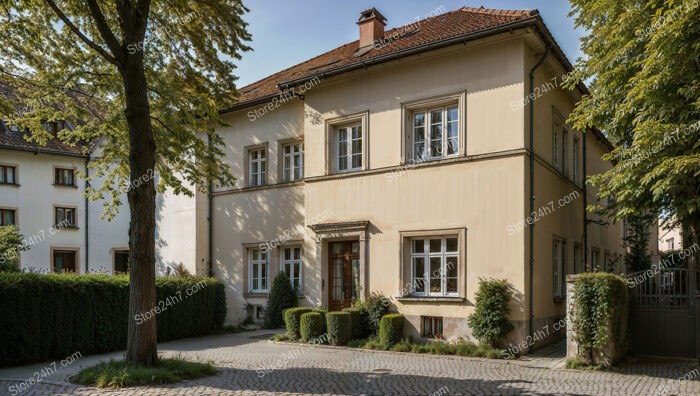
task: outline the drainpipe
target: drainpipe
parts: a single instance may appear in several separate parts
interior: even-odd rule
[[[207,194],[208,206],[208,266],[208,273],[209,277],[213,277],[213,244],[212,240],[213,232],[213,211],[212,207],[213,199],[213,188],[211,175],[207,175],[208,190]],[[211,154],[211,136],[208,135],[207,142],[208,146],[209,154]]]
[[[588,262],[588,234],[587,229],[589,221],[588,222],[586,209],[587,207],[587,185],[586,181],[587,173],[587,132],[585,128],[583,131],[583,148],[582,146],[583,158],[582,170],[583,176],[583,219],[584,227],[583,231],[584,251],[584,260],[583,262],[586,269],[589,269]],[[585,272],[589,272],[588,270]]]
[[[535,211],[535,193],[534,182],[535,156],[534,149],[534,105],[535,101],[531,101],[529,105],[529,178],[530,206],[529,216]],[[529,289],[528,308],[529,312],[528,325],[528,331],[531,338],[534,338],[533,324],[534,318],[533,288],[534,283],[533,279],[534,275],[534,236],[535,224],[530,224],[529,233]],[[529,93],[528,97],[532,97],[534,93],[534,73],[543,63],[549,53],[551,44],[548,44],[543,55],[532,68],[529,73]],[[531,351],[532,347],[527,348]]]
[[[89,174],[89,170],[88,165],[91,158],[89,153],[85,161],[85,224],[85,273],[87,274],[89,270],[89,201],[87,193],[90,184],[88,180]]]

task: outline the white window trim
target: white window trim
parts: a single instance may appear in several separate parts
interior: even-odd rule
[[[363,171],[370,169],[369,154],[370,139],[369,110],[363,112],[331,118],[325,121],[325,140],[326,144],[325,159],[326,175],[337,174],[342,174],[354,172]],[[361,125],[362,129],[362,167],[352,170],[342,171],[338,171],[337,161],[336,132],[338,128],[347,127],[353,125]]]
[[[303,139],[295,138],[294,139],[290,139],[279,141],[280,163],[279,171],[281,176],[279,179],[283,182],[288,183],[304,180],[304,171],[305,165],[304,150],[305,148]],[[294,171],[294,157],[298,155],[301,157],[300,179],[294,178],[293,169]],[[290,174],[289,172],[290,177],[286,178],[285,176],[287,169],[285,165],[285,160],[289,158],[291,167],[289,168]],[[295,145],[300,145],[301,151],[296,153],[292,151]],[[286,155],[285,150],[286,147],[290,147],[290,153]]]
[[[248,248],[247,252],[248,270],[248,291],[251,293],[265,293],[269,292],[270,285],[269,284],[270,263],[269,260],[269,251],[265,252],[265,259],[260,259],[260,255],[263,254],[262,249],[256,248]],[[258,279],[262,280],[264,275],[265,280],[266,288],[253,289],[253,280],[254,276],[253,271],[253,265],[257,263],[258,265]],[[259,260],[253,260],[253,256],[252,252],[257,249],[259,253]],[[265,264],[265,270],[263,275],[261,268],[263,267],[259,264]]]
[[[302,292],[303,286],[303,249],[301,245],[291,245],[289,246],[284,246],[280,247],[281,252],[280,253],[279,262],[280,260],[279,270],[280,274],[285,272],[285,265],[289,264],[290,265],[292,277],[289,280],[293,288],[293,279],[295,276],[299,278],[299,283],[298,290],[294,290],[298,293]],[[286,260],[284,256],[284,249],[291,249],[292,251],[290,256],[290,260]],[[300,249],[300,258],[297,260],[294,259],[293,253],[296,248]],[[295,261],[299,263],[299,273],[294,275],[294,265]]]
[[[266,186],[268,183],[268,179],[270,171],[269,166],[269,152],[267,143],[259,144],[245,147],[245,173],[246,177],[245,184],[246,187],[251,188]],[[252,185],[252,165],[251,167],[253,161],[255,161],[259,163],[265,161],[265,172],[260,182],[260,184]],[[251,155],[253,151],[261,151],[265,153],[265,160],[257,159],[259,160],[253,160]]]
[[[402,139],[402,163],[414,162],[435,161],[462,156],[466,156],[466,91],[455,92],[427,98],[422,98],[402,103],[402,131],[404,131],[404,139]],[[418,112],[434,110],[438,108],[448,108],[456,106],[458,110],[458,146],[457,153],[446,156],[418,159],[414,152],[414,129],[413,125],[414,119],[414,114]],[[426,115],[425,136],[429,137],[429,127],[428,118]],[[443,126],[443,141],[446,141],[447,131]],[[443,125],[446,125],[447,120],[445,115],[443,118]],[[426,139],[426,151],[429,146],[429,139]],[[443,150],[445,149],[443,142]]]
[[[354,123],[334,128],[333,136],[334,154],[334,169],[335,173],[346,173],[360,171],[364,170],[364,145],[366,142],[364,136],[364,132],[361,123]],[[345,130],[347,139],[345,143],[346,147],[347,158],[346,169],[342,170],[340,168],[340,158],[339,154],[341,145],[339,138],[339,134],[340,130]],[[360,166],[354,167],[352,165],[352,157],[355,155],[352,151],[352,146],[353,140],[361,140],[363,149],[360,153],[363,157]],[[352,131],[355,127],[360,129],[360,139],[352,139]]]
[[[441,251],[437,253],[429,252],[429,243],[430,239],[437,239],[437,236],[417,237],[410,238],[409,244],[411,265],[411,280],[419,278],[416,273],[414,258],[424,258],[424,270],[423,277],[424,291],[420,292],[416,291],[411,282],[412,290],[411,295],[423,297],[455,297],[459,295],[459,282],[460,278],[459,265],[460,256],[459,235],[450,235],[440,236],[441,244]],[[431,278],[430,259],[438,257],[441,259],[440,269],[441,291],[437,293],[430,291],[430,282]],[[454,292],[447,292],[447,271],[446,267],[447,259],[452,257],[456,258],[457,266],[457,290]],[[446,240],[450,238],[454,238],[458,240],[457,252],[446,252]],[[413,252],[413,240],[424,240],[424,252],[421,253]]]

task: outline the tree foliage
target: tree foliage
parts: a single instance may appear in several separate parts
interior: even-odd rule
[[[20,267],[19,263],[20,259],[20,252],[28,250],[28,246],[24,243],[22,235],[19,232],[19,228],[15,225],[8,225],[6,226],[0,226],[0,272],[20,272]]]
[[[596,128],[602,130],[615,145],[615,149],[603,157],[615,165],[609,172],[591,178],[590,182],[599,189],[600,204],[595,209],[610,215],[616,220],[644,213],[660,213],[667,218],[676,217],[680,223],[690,224],[697,240],[700,235],[700,25],[700,8],[697,0],[571,0],[577,26],[585,28],[589,34],[582,39],[582,50],[586,56],[576,64],[583,80],[590,80],[591,95],[584,96],[570,118],[578,129]]]

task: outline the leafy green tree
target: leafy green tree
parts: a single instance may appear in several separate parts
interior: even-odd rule
[[[647,214],[635,215],[627,216],[626,220],[627,232],[624,239],[629,247],[627,252],[624,257],[624,261],[627,271],[634,272],[645,270],[651,268],[651,257],[648,251],[648,246],[651,235],[650,228],[658,220]]]
[[[266,328],[278,328],[284,325],[283,311],[288,308],[292,308],[298,306],[298,297],[290,282],[289,278],[285,273],[281,272],[274,278],[269,298],[267,303],[265,320],[264,324]]]
[[[577,65],[583,80],[590,81],[591,95],[584,96],[570,118],[578,129],[596,128],[603,131],[615,145],[615,149],[603,158],[612,162],[613,168],[605,173],[591,178],[590,182],[597,188],[602,202],[595,209],[610,215],[616,220],[645,213],[659,213],[669,219],[674,216],[682,224],[689,224],[696,241],[700,241],[700,64],[700,9],[699,1],[655,0],[570,0],[577,26],[585,28],[588,33],[582,40],[582,50],[586,56]]]
[[[222,122],[217,111],[237,102],[233,61],[240,58],[240,53],[249,49],[244,43],[250,39],[241,15],[247,11],[241,0],[203,1],[109,0],[3,0],[0,19],[0,78],[18,94],[0,104],[6,112],[16,109],[9,117],[9,122],[30,130],[30,139],[43,144],[50,136],[42,126],[42,122],[66,120],[75,128],[59,132],[58,137],[68,143],[101,141],[101,154],[92,164],[91,178],[106,177],[105,184],[89,188],[91,199],[112,198],[105,217],[114,216],[122,192],[126,191],[130,209],[130,314],[126,358],[129,363],[157,364],[156,320],[137,325],[134,316],[155,307],[155,175],[159,177],[158,192],[170,187],[175,193],[194,194],[189,185],[205,193],[209,184],[229,185],[235,182],[229,167],[219,159],[223,157],[223,141],[212,128]]]
[[[20,272],[20,268],[19,261],[21,252],[29,249],[23,241],[23,237],[19,232],[19,228],[15,225],[9,225],[7,226],[0,226],[0,272]]]

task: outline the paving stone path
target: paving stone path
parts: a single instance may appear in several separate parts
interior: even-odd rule
[[[508,362],[450,356],[423,355],[274,343],[267,340],[269,332],[255,332],[182,340],[159,345],[162,355],[181,355],[189,359],[213,362],[220,370],[220,375],[183,383],[147,388],[130,388],[114,391],[76,386],[68,383],[68,378],[85,366],[111,358],[119,358],[119,354],[86,357],[21,392],[9,387],[28,379],[46,364],[0,370],[0,395],[263,395],[301,394],[364,395],[484,395],[559,394],[592,395],[700,395],[700,368],[690,362],[649,362],[629,364],[613,372],[557,370],[529,366],[527,362],[515,361]],[[677,379],[697,369],[693,380],[680,383]]]

